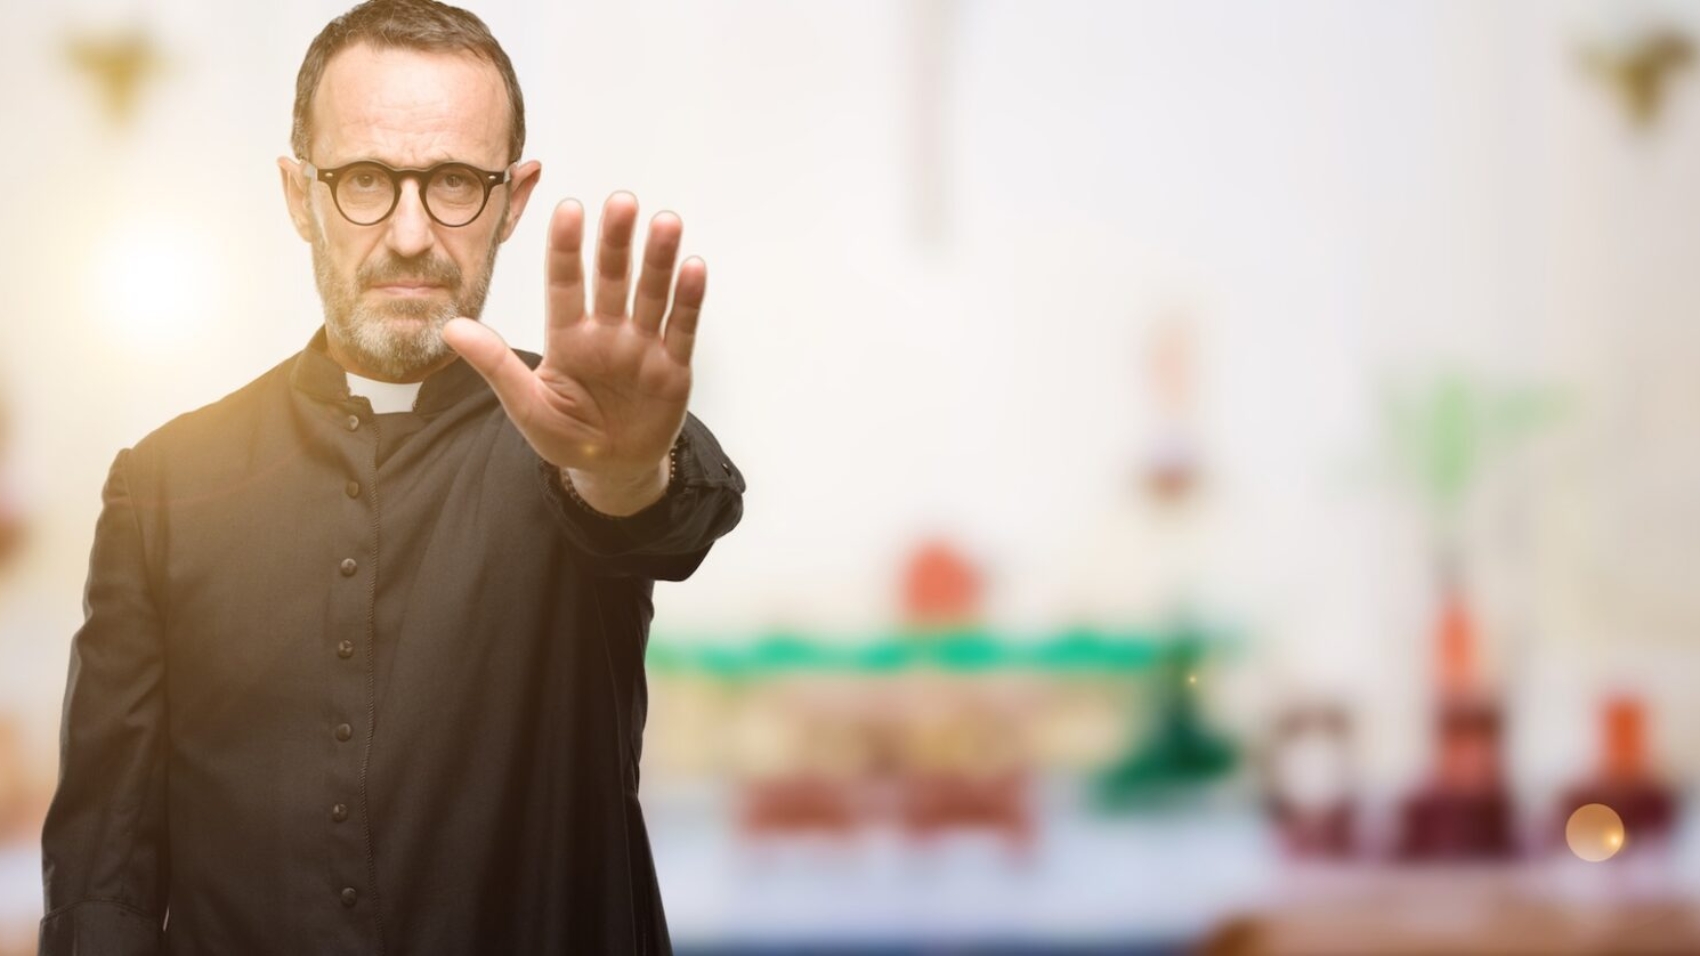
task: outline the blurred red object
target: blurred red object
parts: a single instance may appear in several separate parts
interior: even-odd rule
[[[923,543],[910,557],[903,576],[903,608],[906,624],[929,629],[945,629],[972,625],[980,619],[983,586],[981,573],[966,556],[947,542],[935,539]]]
[[[912,838],[922,840],[948,830],[968,828],[987,829],[1001,834],[1019,851],[1031,850],[1035,835],[1035,826],[1027,795],[1027,775],[1019,770],[988,776],[943,772],[911,774],[903,781],[900,812],[904,827]]]
[[[1601,709],[1602,743],[1599,765],[1594,775],[1566,791],[1561,801],[1558,824],[1550,829],[1558,843],[1564,841],[1565,823],[1578,808],[1595,802],[1612,808],[1622,820],[1625,834],[1624,853],[1635,852],[1639,846],[1668,842],[1676,828],[1677,802],[1673,788],[1651,767],[1648,752],[1644,703],[1632,696],[1622,695],[1608,698]]]
[[[861,821],[862,814],[857,810],[856,781],[819,775],[797,774],[788,776],[748,782],[744,788],[740,828],[748,837],[815,832],[839,836],[851,836]]]
[[[1514,854],[1513,803],[1506,787],[1502,763],[1503,719],[1499,702],[1482,687],[1477,658],[1478,639],[1473,616],[1455,574],[1445,573],[1436,628],[1438,657],[1437,746],[1436,761],[1430,780],[1404,801],[1397,855],[1404,860],[1503,859]]]
[[[1443,698],[1474,695],[1478,690],[1479,672],[1477,648],[1478,639],[1473,619],[1461,589],[1450,580],[1444,588],[1436,631],[1439,677],[1439,691]]]
[[[1624,780],[1637,780],[1645,778],[1649,774],[1646,743],[1644,707],[1640,701],[1631,697],[1623,696],[1607,700],[1602,710],[1602,717],[1604,744],[1601,769],[1602,775],[1608,778]]]

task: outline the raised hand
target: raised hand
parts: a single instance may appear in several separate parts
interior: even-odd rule
[[[567,200],[554,209],[548,235],[546,343],[542,362],[534,372],[490,328],[470,319],[457,318],[444,327],[443,339],[488,380],[513,423],[541,457],[565,470],[578,493],[593,507],[610,514],[629,514],[660,497],[667,482],[667,455],[683,423],[691,385],[691,358],[698,319],[706,288],[706,265],[699,257],[687,259],[674,270],[683,224],[673,213],[659,213],[650,224],[634,301],[628,306],[637,204],[631,193],[617,192],[608,199],[601,218],[593,304],[587,313],[582,251],[585,214],[577,201]]]

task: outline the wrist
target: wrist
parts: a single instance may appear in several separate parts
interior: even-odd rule
[[[672,449],[654,467],[626,473],[558,467],[564,490],[576,503],[601,516],[611,518],[629,517],[662,498],[672,482],[676,452]]]

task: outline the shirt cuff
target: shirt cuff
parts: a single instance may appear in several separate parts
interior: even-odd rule
[[[565,488],[559,468],[538,456],[538,475],[547,501],[566,533],[586,552],[597,557],[617,557],[629,555],[681,555],[701,550],[731,526],[723,520],[727,501],[739,499],[744,489],[744,479],[703,424],[689,413],[675,445],[673,475],[662,497],[634,514],[623,516],[606,516],[575,500]]]

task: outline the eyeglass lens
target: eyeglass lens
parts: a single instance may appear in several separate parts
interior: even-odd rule
[[[469,166],[445,165],[434,169],[423,183],[422,197],[428,213],[446,226],[460,226],[469,223],[480,214],[487,198],[487,192],[482,177]],[[399,198],[400,182],[383,167],[375,164],[358,164],[343,172],[336,186],[335,198],[342,213],[353,222],[360,225],[374,224],[389,214]]]

